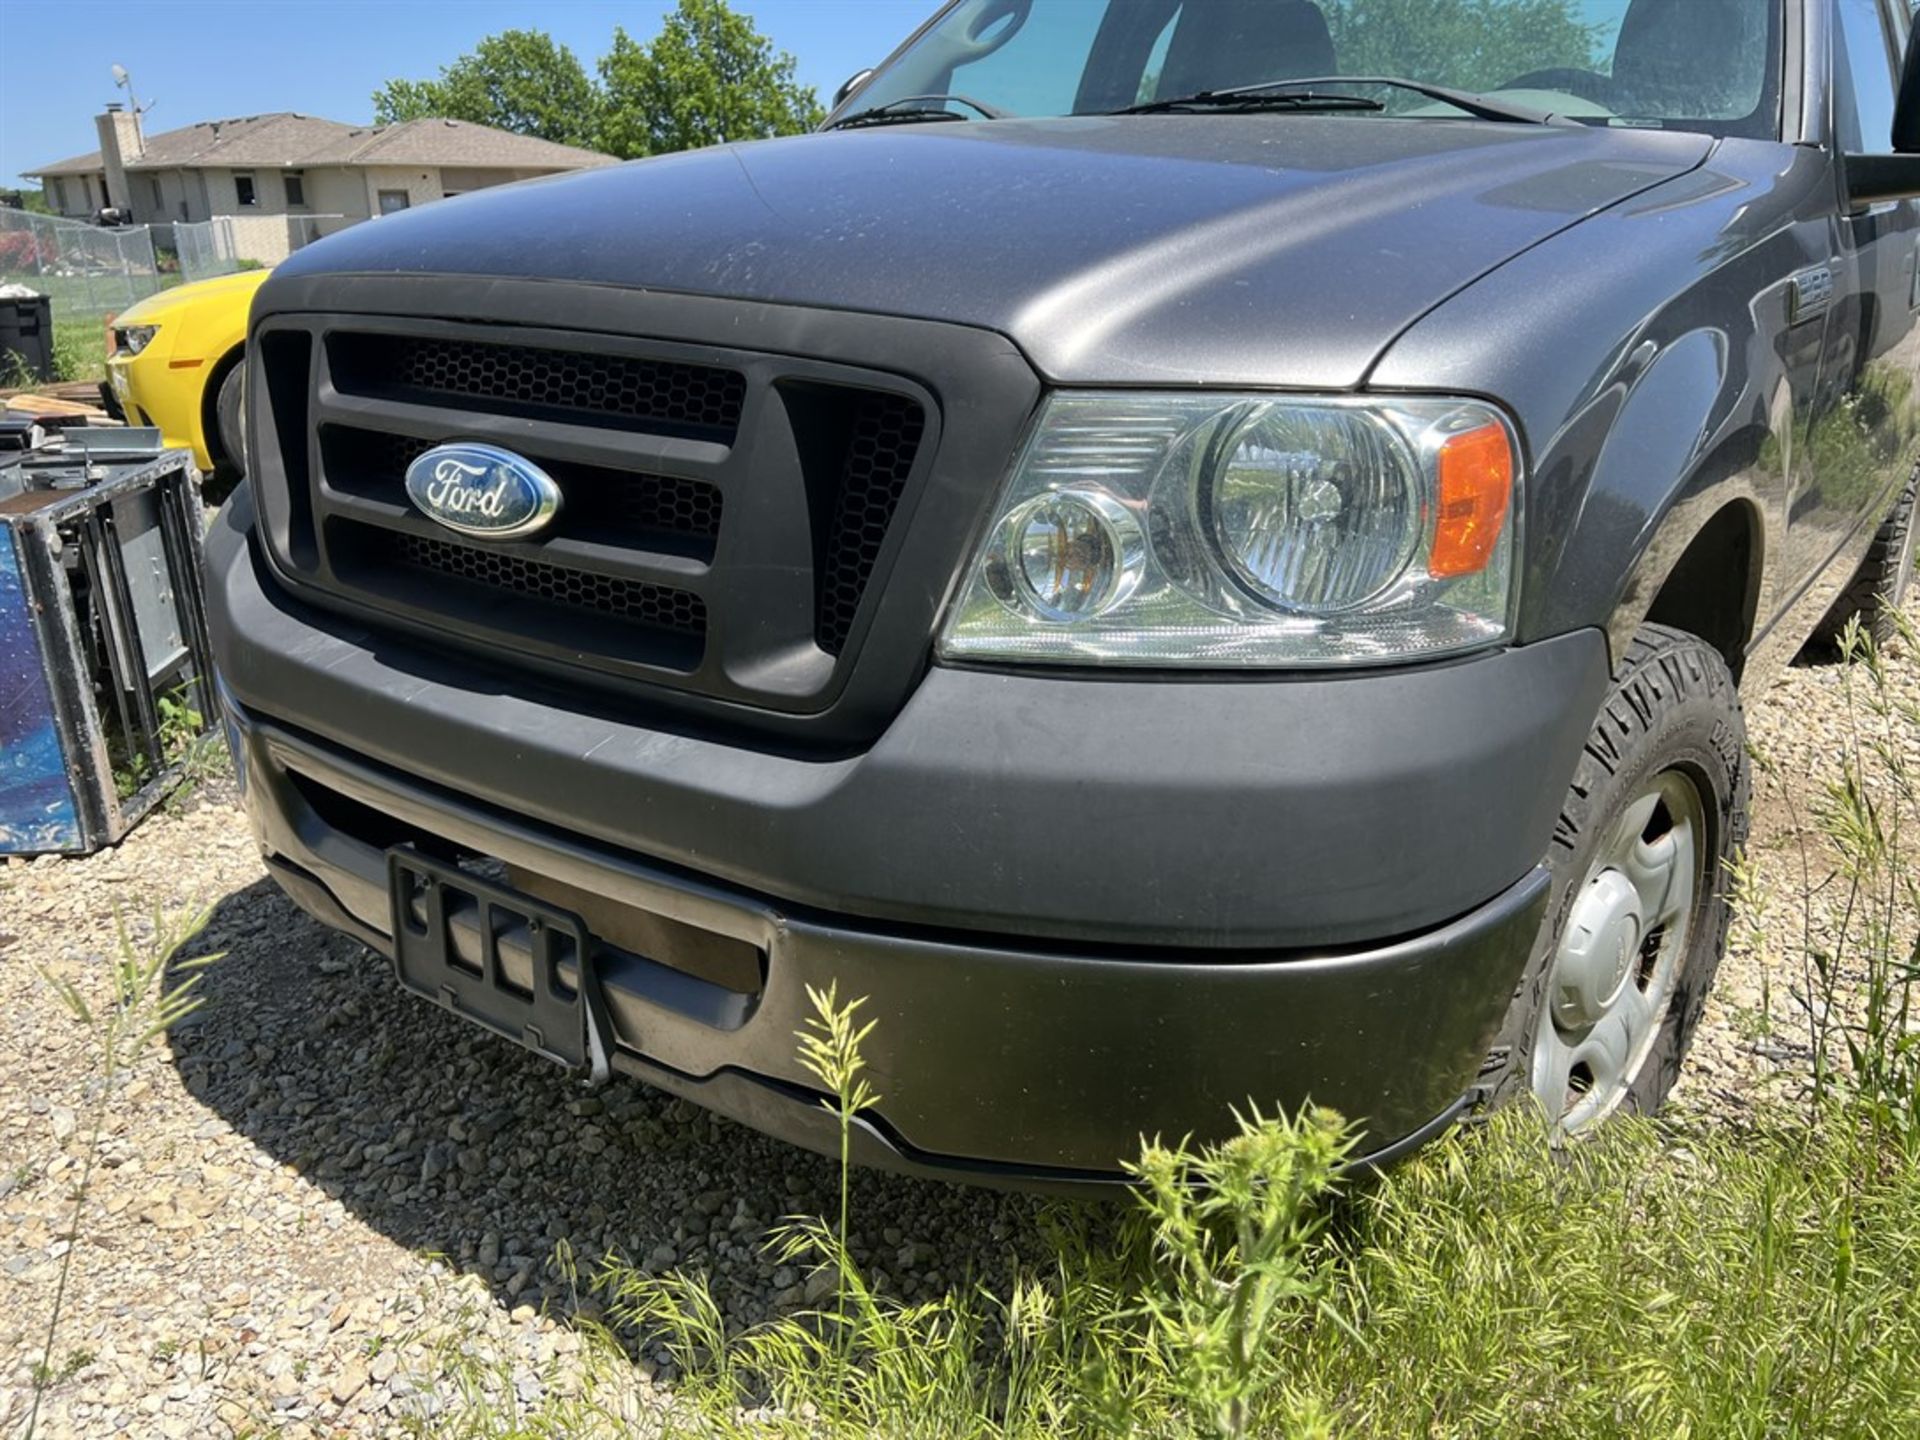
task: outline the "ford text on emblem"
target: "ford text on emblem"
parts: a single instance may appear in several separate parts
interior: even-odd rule
[[[426,450],[408,466],[404,486],[413,505],[428,517],[451,530],[478,538],[507,539],[532,535],[550,523],[561,505],[561,492],[553,479],[534,463],[496,446],[474,443],[453,443]]]

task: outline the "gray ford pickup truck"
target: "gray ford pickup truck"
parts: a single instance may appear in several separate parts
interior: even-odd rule
[[[1672,1082],[1727,937],[1726,872],[1750,804],[1741,704],[1812,637],[1854,618],[1884,633],[1913,563],[1920,84],[1900,0],[1490,0],[1475,9],[1349,0],[956,0],[843,92],[821,130],[494,189],[359,226],[293,256],[258,293],[247,352],[251,485],[221,514],[209,551],[212,622],[231,741],[265,863],[300,906],[389,956],[404,989],[596,1076],[623,1072],[804,1146],[834,1143],[793,1041],[812,985],[867,998],[878,1092],[855,1140],[860,1159],[930,1175],[1067,1186],[1113,1178],[1143,1133],[1221,1133],[1234,1106],[1327,1103],[1364,1125],[1369,1159],[1390,1160],[1469,1112],[1531,1095],[1568,1134],[1660,1101]]]

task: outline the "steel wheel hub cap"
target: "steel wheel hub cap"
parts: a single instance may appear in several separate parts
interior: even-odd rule
[[[1607,1116],[1622,1103],[1653,1046],[1672,1005],[1702,885],[1706,835],[1703,807],[1696,784],[1678,771],[1667,771],[1652,779],[1602,840],[1576,895],[1552,958],[1533,1056],[1532,1081],[1536,1095],[1561,1131],[1576,1132]]]
[[[1598,1022],[1616,1004],[1635,967],[1645,926],[1640,894],[1621,870],[1607,869],[1593,879],[1576,902],[1560,951],[1555,975],[1554,1018],[1564,1029],[1573,1030]]]

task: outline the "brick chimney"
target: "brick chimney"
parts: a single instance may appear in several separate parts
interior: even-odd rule
[[[104,165],[107,202],[111,207],[132,211],[132,189],[127,179],[126,166],[144,156],[144,141],[139,114],[127,112],[120,103],[108,103],[104,113],[96,117],[96,126]]]

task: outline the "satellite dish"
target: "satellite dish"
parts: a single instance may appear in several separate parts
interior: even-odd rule
[[[123,88],[128,87],[130,80],[129,72],[123,65],[116,63],[111,66],[111,72],[116,85]]]

